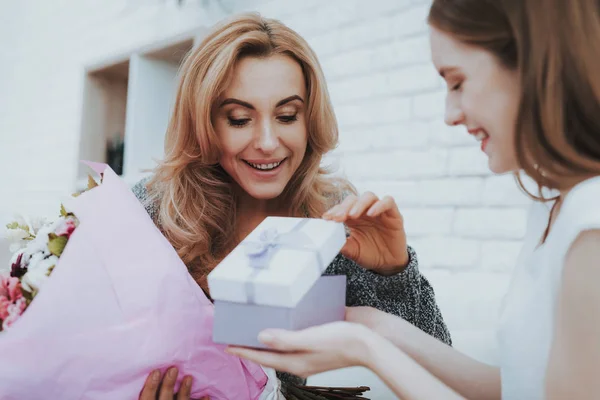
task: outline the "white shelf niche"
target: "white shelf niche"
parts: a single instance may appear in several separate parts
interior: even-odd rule
[[[130,186],[149,174],[149,172],[164,155],[164,139],[169,120],[171,116],[178,80],[178,74],[182,61],[198,40],[192,37],[173,43],[134,53],[124,60],[90,71],[86,75],[79,159],[108,163],[108,144],[117,137],[123,141],[122,168],[121,178]],[[84,190],[87,186],[88,167],[79,163],[76,190]],[[118,165],[112,165],[113,169],[119,170]]]

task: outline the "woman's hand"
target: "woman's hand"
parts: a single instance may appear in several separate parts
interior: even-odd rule
[[[160,370],[153,371],[148,377],[140,395],[139,400],[190,400],[190,396],[192,384],[192,376],[185,376],[182,382],[179,392],[175,395],[174,390],[178,375],[178,370],[174,367],[170,367],[162,378]],[[208,400],[208,397],[204,397],[202,400]]]
[[[230,346],[225,350],[230,354],[247,359],[279,371],[284,371],[305,378],[318,373],[353,366],[361,366],[371,369],[399,398],[414,399],[464,399],[433,375],[404,352],[387,340],[378,335],[363,325],[347,322],[336,322],[299,331],[265,330],[259,336],[259,340],[269,346],[271,351],[259,350]],[[369,312],[367,307],[358,312]],[[357,316],[361,318],[366,315]]]
[[[369,344],[376,335],[365,326],[346,322],[335,322],[299,331],[265,330],[259,336],[259,340],[275,351],[258,350],[232,346],[228,347],[226,351],[231,354],[251,360],[265,366],[274,368],[275,370],[288,372],[301,377],[307,377],[321,372],[353,366],[366,366],[370,355]]]
[[[350,230],[350,236],[342,249],[341,253],[365,268],[373,270],[383,275],[391,275],[402,271],[409,261],[406,236],[403,219],[393,198],[387,195],[381,199],[371,192],[366,192],[359,197],[352,195],[345,198],[343,202],[333,207],[323,215],[323,219],[344,222]]]

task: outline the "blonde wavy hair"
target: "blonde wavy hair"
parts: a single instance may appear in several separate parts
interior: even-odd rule
[[[335,148],[338,142],[338,128],[321,67],[314,52],[301,36],[277,20],[264,18],[256,13],[238,15],[217,26],[185,59],[180,71],[180,78],[173,112],[166,134],[164,160],[155,168],[153,176],[147,185],[150,201],[158,206],[158,225],[204,290],[206,276],[235,244],[236,198],[232,180],[219,164],[220,142],[211,120],[211,112],[230,81],[236,64],[242,57],[268,57],[272,55],[287,55],[301,64],[307,88],[307,118],[308,142],[305,156],[300,166],[282,194],[284,203],[289,205],[289,216],[319,217],[346,193],[356,191],[352,185],[344,179],[334,177],[321,166],[322,156]]]

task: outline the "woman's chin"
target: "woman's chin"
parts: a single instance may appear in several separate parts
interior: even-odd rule
[[[266,201],[275,199],[279,197],[282,193],[284,188],[279,187],[274,185],[263,185],[266,186],[271,186],[273,187],[247,188],[243,188],[249,196],[257,200],[262,200]]]
[[[512,168],[505,163],[499,162],[492,157],[490,157],[488,161],[488,167],[493,174],[500,175],[509,173],[513,172],[517,169],[516,168]]]

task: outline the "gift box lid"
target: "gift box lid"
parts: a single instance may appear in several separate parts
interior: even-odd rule
[[[284,307],[295,307],[322,274],[344,245],[346,241],[345,229],[342,223],[311,218],[267,217],[230,253],[222,261],[208,276],[208,283],[212,299],[249,304],[257,304]]]

